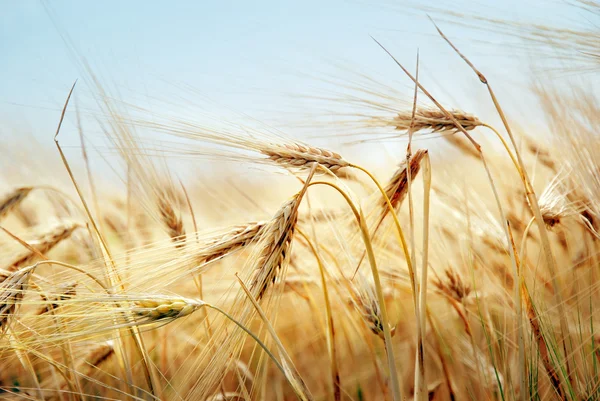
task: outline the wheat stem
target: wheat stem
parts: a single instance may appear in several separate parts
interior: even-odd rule
[[[498,138],[501,142],[504,148],[508,154],[511,159],[512,162],[516,169],[519,173],[520,175],[521,168],[518,161],[515,158],[515,157],[508,144],[501,134],[492,126],[488,124],[485,123],[481,125],[491,130]]]
[[[71,88],[62,110],[57,129],[54,137],[54,141],[56,145],[63,163],[82,203],[90,221],[108,258],[109,262],[107,264],[109,282],[115,280],[122,290],[125,289],[121,279],[118,273],[107,244],[98,227],[95,220],[75,179],[69,164],[57,139],[62,125],[69,101],[76,85],[76,80]],[[146,379],[150,388],[150,391],[154,396],[155,392],[154,380],[150,368],[149,357],[143,345],[143,340],[137,328],[133,327],[129,327],[128,329],[132,335],[137,352],[142,358]],[[124,359],[124,364],[128,367],[129,363]],[[127,367],[126,372],[131,371]]]
[[[364,172],[375,184],[382,195],[393,218],[396,230],[396,235],[404,253],[411,281],[413,296],[413,300],[416,306],[416,280],[413,265],[412,265],[409,251],[407,243],[397,215],[393,206],[383,187],[381,185],[371,172],[364,168],[356,165],[351,165],[352,167]]]
[[[292,360],[275,331],[264,312],[250,291],[243,282],[236,272],[235,275],[243,290],[265,324],[266,327],[275,342],[283,360],[288,367],[288,369],[282,368],[286,371],[284,373],[298,396],[303,401],[311,401],[313,398],[302,379],[297,372]]]
[[[317,250],[308,237],[302,230],[298,229],[298,233],[304,238],[307,243],[317,262],[319,269],[325,304],[326,317],[328,330],[327,340],[328,344],[328,350],[330,358],[330,364],[334,397],[336,401],[341,399],[341,388],[340,377],[338,368],[335,341],[335,334],[332,309],[325,275],[325,267],[321,258]]]
[[[318,185],[323,185],[330,186],[341,194],[351,209],[359,225],[371,268],[377,296],[380,304],[385,345],[387,356],[389,372],[394,401],[401,401],[402,399],[395,362],[392,339],[384,296],[376,261],[370,237],[363,213],[361,209],[356,207],[346,192],[333,183],[322,181],[310,182],[309,186]]]
[[[554,299],[559,312],[559,318],[561,333],[561,340],[564,352],[565,362],[568,367],[569,363],[569,353],[567,349],[566,336],[568,332],[568,325],[566,319],[566,313],[562,299],[559,283],[557,279],[557,272],[556,261],[553,254],[548,235],[538,201],[527,172],[513,134],[505,114],[488,80],[458,49],[444,34],[437,25],[434,24],[439,34],[471,68],[488,90],[491,99],[500,117],[508,135],[514,150],[518,164],[518,169],[526,194],[529,204],[534,216],[539,230],[542,248],[544,252],[544,256],[550,275],[552,285],[554,292]]]

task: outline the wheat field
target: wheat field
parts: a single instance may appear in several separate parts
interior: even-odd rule
[[[354,87],[353,95],[334,100],[347,106],[335,130],[363,132],[353,146],[390,138],[394,161],[382,153],[383,168],[369,168],[352,152],[318,146],[262,124],[246,125],[244,121],[207,121],[152,115],[114,99],[89,67],[86,72],[100,102],[103,137],[121,183],[111,186],[101,182],[104,172],[90,167],[83,128],[77,153],[63,151],[61,125],[76,107],[70,99],[80,84],[74,84],[56,121],[53,154],[59,161],[59,183],[42,185],[26,180],[27,158],[15,152],[4,159],[0,203],[0,399],[13,400],[473,400],[600,400],[600,104],[593,85],[561,88],[549,82],[522,89],[534,94],[550,131],[545,135],[521,129],[523,122],[506,112],[503,100],[493,91],[505,83],[489,79],[461,49],[461,45],[432,23],[431,29],[461,63],[475,84],[484,87],[494,123],[436,99],[437,95],[419,81],[419,67],[374,41],[414,89],[396,98],[370,80]],[[531,47],[548,46],[568,67],[594,76],[600,68],[600,30],[576,31],[482,19],[477,24],[518,37]],[[201,182],[183,177],[173,163],[197,158],[230,162],[233,182],[214,178]],[[581,0],[574,5],[600,15],[600,2]],[[439,145],[454,154],[454,158],[437,158]],[[164,141],[145,136],[146,130],[158,133]],[[449,19],[461,19],[460,13],[444,12]]]

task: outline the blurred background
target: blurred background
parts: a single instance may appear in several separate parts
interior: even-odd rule
[[[228,115],[230,120],[253,119],[292,136],[339,144],[346,143],[327,122],[336,123],[337,103],[314,101],[338,96],[344,85],[361,86],[365,78],[377,80],[381,92],[389,88],[400,101],[411,102],[413,90],[411,82],[372,38],[377,39],[402,63],[413,72],[419,52],[421,82],[445,105],[462,109],[491,121],[497,118],[484,88],[465,64],[437,34],[430,16],[491,81],[503,82],[495,87],[507,111],[529,131],[544,131],[540,113],[536,111],[535,98],[527,95],[530,85],[542,79],[587,79],[562,70],[560,57],[539,61],[540,49],[524,45],[514,30],[481,28],[481,18],[505,19],[524,26],[536,24],[569,28],[590,24],[586,10],[563,1],[438,1],[432,9],[412,2],[310,1],[301,2],[187,1],[173,2],[143,1],[111,1],[95,2],[26,0],[0,3],[0,119],[0,144],[6,148],[17,141],[31,145],[22,151],[31,152],[49,147],[68,91],[75,80],[79,81],[60,136],[67,151],[75,152],[80,143],[76,128],[79,123],[92,148],[90,158],[96,162],[107,154],[100,124],[104,117],[98,106],[100,87],[127,110],[143,108],[145,116],[175,114],[193,122]],[[369,158],[363,148],[349,151]]]

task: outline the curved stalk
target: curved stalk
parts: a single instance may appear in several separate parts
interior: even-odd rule
[[[236,272],[235,275],[243,290],[265,324],[266,327],[276,344],[282,359],[286,363],[281,365],[286,377],[299,398],[303,401],[312,401],[313,399],[305,384],[297,372],[292,360],[275,331],[261,307]]]
[[[536,217],[532,217],[526,226],[524,230],[523,237],[521,241],[521,243],[519,255],[519,260],[523,261],[524,259],[525,261],[526,253],[526,241],[529,234],[530,229]]]
[[[325,268],[317,250],[308,237],[302,230],[297,229],[297,231],[306,241],[316,259],[319,269],[325,304],[328,333],[327,340],[330,359],[330,364],[332,379],[334,398],[336,401],[341,399],[341,386],[339,372],[337,364],[337,356],[335,344],[335,334],[332,310],[325,274]]]
[[[413,294],[413,299],[415,303],[415,307],[417,307],[416,298],[416,279],[406,240],[397,215],[395,210],[383,188],[377,179],[373,175],[373,174],[363,167],[357,165],[351,164],[351,167],[355,168],[367,174],[377,187],[382,195],[393,218],[396,230],[396,235],[405,255],[410,278],[411,278],[411,283]]]
[[[469,66],[488,90],[491,99],[501,119],[513,147],[518,164],[518,168],[528,201],[529,205],[537,224],[545,260],[548,269],[551,277],[551,281],[554,292],[554,301],[558,309],[561,334],[561,339],[565,361],[568,371],[569,359],[569,351],[567,347],[566,337],[568,332],[568,328],[565,308],[560,290],[560,286],[557,277],[557,268],[556,261],[553,254],[548,234],[542,216],[537,197],[534,191],[513,134],[505,114],[488,80],[458,49],[444,34],[436,25],[436,29],[442,37],[453,49]],[[562,377],[564,381],[568,382],[568,378]]]
[[[50,264],[54,264],[74,270],[88,277],[98,284],[101,288],[105,290],[106,293],[110,295],[111,293],[104,283],[103,283],[97,278],[90,273],[85,271],[85,270],[76,266],[67,263],[54,260],[46,260],[42,261],[37,261],[34,265],[27,267],[21,270],[31,269],[29,270],[35,270],[39,265]]]
[[[482,126],[487,128],[493,132],[498,138],[502,143],[502,144],[512,161],[516,169],[519,173],[521,176],[521,168],[513,153],[510,149],[509,145],[508,144],[501,134],[492,126],[488,124],[484,123]]]
[[[222,314],[249,335],[267,354],[270,357],[277,367],[282,373],[287,378],[284,368],[273,354],[267,347],[258,337],[242,324],[229,314],[220,308],[212,304],[206,303],[205,306],[209,308],[213,309]]]
[[[423,216],[423,235],[422,258],[421,275],[419,281],[419,302],[418,306],[419,316],[416,318],[419,319],[418,330],[418,375],[419,379],[417,388],[418,394],[415,395],[415,399],[419,401],[423,400],[427,393],[425,378],[425,349],[424,342],[426,330],[427,303],[426,302],[427,288],[429,225],[429,214],[431,181],[431,166],[429,156],[427,153],[424,158],[424,163],[422,175],[424,183]]]
[[[77,81],[75,81],[72,86],[63,107],[57,128],[53,139],[58,150],[62,161],[81,201],[87,215],[97,235],[103,250],[107,257],[109,263],[105,263],[107,268],[107,275],[109,282],[113,281],[120,286],[122,290],[126,290],[119,275],[107,244],[98,227],[79,187],[57,138],[59,134],[69,102],[74,90]],[[136,351],[141,357],[146,380],[152,394],[155,395],[155,387],[153,371],[150,368],[150,358],[144,346],[140,332],[135,327],[131,327],[127,330],[132,334]],[[125,372],[130,372],[129,362],[124,358],[123,362],[128,367]],[[133,386],[131,379],[128,374],[128,381],[130,386]]]
[[[402,399],[395,362],[393,349],[391,332],[389,326],[389,320],[379,274],[373,249],[371,240],[362,210],[357,208],[346,192],[336,185],[336,184],[324,181],[315,181],[308,184],[308,186],[321,185],[330,186],[341,194],[347,202],[356,218],[360,228],[371,268],[376,292],[381,311],[385,345],[387,356],[389,372],[393,396],[394,401],[401,401]]]

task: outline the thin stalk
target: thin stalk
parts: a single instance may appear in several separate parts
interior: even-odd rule
[[[118,273],[106,242],[102,235],[77,183],[70,167],[59,143],[57,138],[59,134],[66,111],[77,81],[75,81],[70,90],[62,110],[56,132],[54,136],[54,141],[60,154],[63,163],[82,203],[90,221],[98,237],[103,249],[110,262],[106,264],[108,271],[108,277],[111,284],[114,279],[124,292],[125,288]],[[143,345],[143,340],[137,327],[129,327],[128,330],[131,334],[134,340],[135,347],[142,360],[147,383],[148,383],[151,393],[155,396],[155,387],[153,375],[150,368],[149,357]],[[125,371],[130,372],[129,368]],[[127,361],[123,362],[128,365]]]
[[[183,184],[180,179],[180,184],[185,197],[188,208],[191,217],[194,230],[195,234],[196,242],[199,242],[199,236],[196,218],[187,190]],[[199,294],[200,299],[203,299],[203,282],[201,273],[193,276],[193,279]],[[208,339],[212,336],[212,331],[210,326],[210,322],[208,314],[204,314],[205,327]]]
[[[504,148],[505,149],[519,174],[521,169],[519,164],[512,152],[508,144],[501,134],[492,126],[488,124],[484,123],[482,126],[487,128],[493,132],[498,138],[501,141]]]
[[[523,276],[519,275],[519,285],[520,289],[523,294],[523,298],[525,303],[530,324],[538,346],[539,354],[541,355],[543,364],[552,385],[554,389],[563,401],[567,401],[567,396],[563,388],[559,375],[553,365],[549,352],[549,345],[542,328],[540,324],[541,320],[539,315],[536,310],[526,286],[525,280]],[[509,228],[509,232],[511,237],[511,244],[514,249],[515,254],[516,252],[516,246],[511,232]],[[522,267],[519,260],[517,260],[518,270],[521,271]]]
[[[417,338],[417,351],[415,361],[415,369],[416,373],[414,379],[415,401],[425,401],[425,397],[428,392],[426,386],[424,360],[424,346],[423,329],[425,322],[421,317],[422,311],[420,303],[416,298],[421,296],[421,287],[423,283],[421,279],[416,285],[419,290],[419,295],[414,294],[415,311]],[[415,82],[411,120],[408,132],[408,141],[406,154],[407,178],[409,212],[411,247],[411,262],[413,266],[417,266],[416,259],[416,241],[414,232],[414,207],[412,193],[412,178],[410,162],[412,151],[412,139],[414,132],[414,124],[417,105],[418,90],[418,86]],[[415,74],[415,79],[418,83],[419,69],[419,54],[417,50],[417,56]]]
[[[434,319],[428,307],[426,313],[430,326],[431,326],[436,338],[436,348],[439,355],[443,373],[446,384],[449,394],[450,401],[456,401],[456,397],[454,389],[450,378],[450,374],[444,351],[442,348],[442,335],[434,321]]]
[[[523,236],[522,238],[520,250],[519,254],[519,258],[521,261],[525,260],[527,247],[526,249],[526,241],[529,234],[530,229],[536,217],[532,217],[526,226],[524,230]],[[521,268],[521,272],[522,274],[522,270]]]
[[[20,347],[16,347],[13,343],[13,341],[18,341],[18,338],[10,326],[8,329],[10,336],[11,349],[13,349],[22,365],[28,372],[31,376],[34,383],[37,391],[41,399],[45,401],[45,398],[41,386],[34,368],[28,355],[27,354],[27,350],[21,350]]]
[[[413,294],[413,300],[417,308],[416,297],[417,292],[416,283],[416,278],[407,243],[397,215],[394,208],[386,194],[385,191],[379,182],[373,175],[373,174],[366,169],[360,166],[351,164],[351,167],[355,168],[367,174],[372,181],[373,181],[381,193],[393,218],[396,230],[396,235],[399,243],[400,243],[404,253],[411,282]]]
[[[506,238],[513,270],[513,276],[517,278],[517,270],[516,255],[511,244],[509,229],[500,198],[492,176],[480,145],[475,141],[453,115],[446,110],[410,73],[384,46],[374,39],[377,44],[386,52],[403,71],[419,88],[446,116],[450,120],[455,124],[456,128],[462,132],[467,137],[479,154],[488,178],[499,212]],[[521,314],[521,294],[518,285],[514,284],[513,291],[514,303],[517,309],[516,313],[519,317]],[[519,373],[522,377],[525,373],[523,366],[519,366]],[[524,343],[519,343],[518,347],[524,347]],[[521,325],[519,318],[516,324]]]
[[[420,386],[416,387],[417,392],[415,396],[417,401],[425,401],[424,397],[428,394],[426,386],[425,375],[425,366],[424,362],[425,358],[424,335],[426,331],[427,303],[426,304],[427,286],[428,260],[429,222],[430,195],[431,185],[431,168],[429,156],[427,153],[424,158],[424,162],[422,170],[422,175],[424,183],[423,216],[423,238],[422,259],[421,276],[419,282],[419,305],[418,309],[419,313],[419,324],[417,324],[418,336],[418,355],[419,369],[418,374]]]
[[[94,207],[94,210],[99,221],[103,221],[100,217],[100,209],[98,205],[98,199],[96,189],[93,178],[84,139],[83,130],[81,122],[80,113],[78,102],[76,102],[76,115],[77,129],[79,134],[80,142],[82,149],[82,157],[84,161],[86,173]]]
[[[389,320],[382,287],[371,240],[362,210],[357,208],[346,192],[333,183],[324,181],[316,181],[308,184],[309,186],[318,185],[324,185],[332,187],[342,195],[352,210],[359,225],[371,268],[376,292],[381,311],[385,345],[387,355],[388,365],[393,397],[394,401],[401,401],[402,399],[398,377],[393,349],[391,332],[389,326]],[[391,205],[388,198],[388,205]]]
[[[258,337],[242,324],[229,314],[220,308],[212,304],[206,303],[205,306],[209,308],[213,309],[222,314],[249,335],[265,352],[273,362],[274,362],[276,366],[287,379],[286,372],[281,364],[275,356],[268,348]]]
[[[341,387],[339,371],[337,364],[337,359],[335,343],[335,334],[332,310],[325,274],[325,268],[317,250],[308,237],[302,230],[297,229],[298,233],[304,238],[315,257],[319,268],[320,275],[324,298],[328,333],[327,338],[328,346],[328,350],[330,358],[330,365],[334,397],[336,401],[341,399]]]
[[[443,33],[434,23],[438,32],[442,37],[471,68],[486,87],[494,105],[502,121],[513,147],[519,167],[518,170],[521,177],[529,204],[535,218],[540,237],[545,260],[549,271],[554,292],[554,300],[559,312],[559,317],[561,333],[561,339],[563,350],[565,354],[565,364],[569,364],[568,357],[569,353],[566,342],[566,334],[568,333],[566,313],[560,290],[560,286],[557,277],[557,270],[556,261],[553,254],[548,234],[542,216],[537,198],[532,186],[513,134],[505,114],[496,97],[487,79],[458,49]]]
[[[303,381],[297,372],[292,360],[275,331],[264,312],[256,300],[252,295],[249,289],[245,285],[236,272],[236,277],[242,288],[251,302],[264,323],[271,336],[272,336],[275,343],[283,360],[288,367],[286,370],[284,365],[282,365],[285,374],[297,395],[303,401],[309,401],[313,399],[310,393],[306,387]]]

